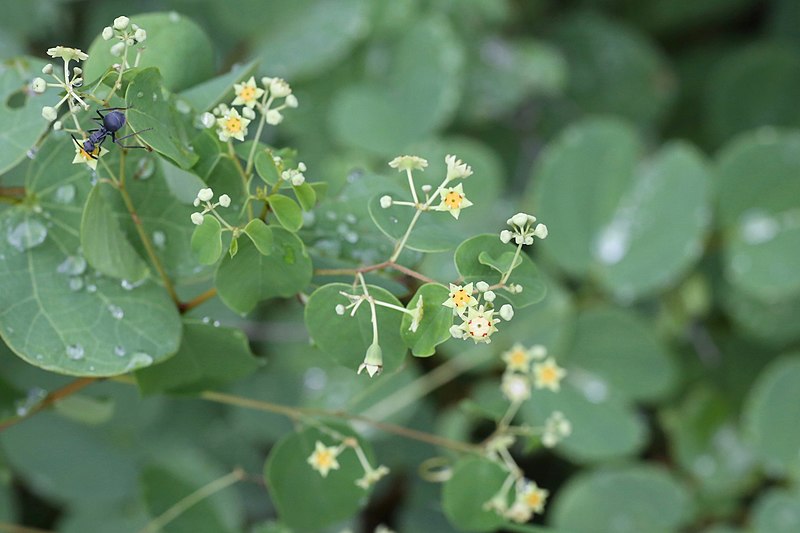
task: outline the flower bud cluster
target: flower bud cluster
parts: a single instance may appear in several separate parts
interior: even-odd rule
[[[216,214],[214,209],[219,206],[226,208],[230,206],[231,202],[231,198],[226,194],[220,195],[216,203],[211,203],[214,196],[213,190],[210,188],[203,188],[198,192],[196,197],[193,202],[193,206],[197,207],[203,204],[205,208],[200,212],[195,212],[191,214],[191,221],[196,225],[201,225],[204,221],[205,215],[210,212]]]
[[[533,244],[534,237],[541,239],[547,238],[548,232],[547,227],[543,224],[537,224],[534,228],[534,224],[537,220],[535,216],[524,213],[518,213],[507,220],[507,224],[513,229],[501,231],[500,238],[503,243],[509,243],[512,239],[516,245],[529,245]]]
[[[476,284],[470,283],[463,285],[450,284],[448,297],[441,305],[453,309],[453,315],[458,317],[462,322],[461,324],[454,324],[450,329],[451,336],[459,339],[471,339],[476,343],[490,343],[492,335],[498,331],[496,324],[503,320],[510,321],[514,315],[514,308],[509,304],[504,304],[496,311],[494,302],[496,297],[495,293],[489,289],[489,285],[485,282],[481,281]],[[497,311],[498,316],[494,316]]]
[[[101,35],[106,42],[114,39],[118,41],[111,46],[110,51],[113,56],[123,58],[123,64],[120,66],[123,70],[131,67],[128,62],[127,55],[128,49],[134,45],[143,43],[147,38],[147,34],[146,30],[131,22],[127,16],[120,16],[114,19],[112,26],[108,26],[104,28]],[[133,66],[138,66],[139,56],[138,53],[136,60]]]
[[[42,72],[56,81],[49,83],[41,77],[34,78],[30,85],[30,90],[35,94],[43,94],[48,87],[57,87],[64,91],[63,97],[53,106],[43,106],[41,114],[43,118],[49,122],[54,122],[58,117],[58,109],[66,102],[70,111],[79,106],[85,110],[89,109],[89,104],[83,99],[83,95],[78,90],[83,84],[82,69],[76,66],[70,69],[70,61],[85,61],[90,56],[78,49],[61,46],[57,46],[46,50],[49,56],[55,58],[61,58],[63,62],[63,79],[55,71],[53,64],[49,63],[43,67]]]

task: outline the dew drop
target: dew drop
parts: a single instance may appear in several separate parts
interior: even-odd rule
[[[19,251],[23,251],[40,245],[45,239],[47,235],[47,229],[42,223],[35,219],[29,219],[20,223],[16,226],[8,231],[7,237],[7,241]]]
[[[138,93],[137,91],[136,97],[138,98],[142,98],[144,95],[145,94],[141,91],[139,91]]]
[[[394,224],[398,224],[399,222],[398,218],[393,216],[390,217],[390,222]]]
[[[192,110],[191,106],[184,100],[178,100],[176,103],[176,107],[177,111],[183,114],[187,114],[191,112]]]
[[[170,21],[173,22],[179,22],[180,20],[180,16],[177,12],[173,11],[171,12],[170,12],[168,16]]]
[[[57,270],[58,273],[65,274],[72,276],[77,276],[83,274],[87,267],[87,262],[82,256],[68,256],[62,263],[58,265]]]
[[[44,356],[41,354],[36,354],[35,358],[40,361],[44,359]]]
[[[70,184],[66,184],[57,188],[54,194],[54,200],[58,203],[65,204],[69,204],[74,200],[76,193],[76,189],[74,185]]]
[[[353,244],[357,243],[359,239],[358,235],[354,232],[350,231],[344,234],[344,238],[348,243]]]
[[[47,395],[47,391],[37,387],[28,390],[25,398],[17,401],[15,405],[15,411],[18,416],[23,417],[29,414],[31,410],[43,400]]]
[[[152,96],[152,101],[155,102],[158,100],[158,95],[155,93],[153,93]]]
[[[71,291],[76,292],[82,289],[84,285],[83,279],[80,277],[71,277],[69,280],[69,287]]]
[[[742,236],[744,241],[749,244],[759,244],[767,242],[775,238],[780,230],[780,225],[777,220],[765,213],[759,212],[749,212],[744,215],[742,222]]]
[[[350,224],[354,224],[357,222],[357,218],[351,213],[349,213],[345,215],[345,221]]]
[[[71,344],[66,347],[66,354],[69,359],[77,361],[83,359],[84,355],[84,347],[80,344]]]
[[[138,287],[144,283],[146,279],[143,279],[137,282],[132,282],[128,280],[123,279],[121,282],[121,287],[125,290],[129,291],[134,289]]]
[[[31,160],[35,158],[37,153],[37,149],[34,147],[33,147],[28,150],[27,149],[26,156]]]
[[[152,233],[152,241],[154,245],[158,248],[163,250],[166,245],[166,236],[164,232],[157,230]]]
[[[91,293],[95,293],[97,290],[97,286],[93,284],[90,284],[86,286],[86,288],[87,292]]]
[[[132,354],[130,359],[125,369],[126,372],[145,367],[150,366],[153,362],[153,358],[149,354],[142,352],[136,352]]]
[[[6,329],[6,331],[10,334],[14,332],[14,331],[13,327],[9,326],[7,326]]]
[[[151,158],[143,158],[138,161],[136,170],[135,174],[138,179],[143,180],[149,179],[154,173],[155,169],[155,161]]]
[[[121,345],[118,345],[114,347],[114,354],[118,356],[119,357],[123,357],[126,355],[126,351],[125,347]]]
[[[327,377],[327,373],[322,369],[318,367],[309,368],[304,374],[303,377],[304,386],[308,389],[318,391],[323,390],[328,380]]]
[[[92,365],[90,365],[88,369],[89,371],[93,372],[95,371],[95,367]]]
[[[214,326],[212,327],[220,327],[220,323],[221,324],[219,320],[214,320],[212,325]]]
[[[118,306],[111,304],[108,306],[108,310],[114,319],[120,320],[125,317],[124,316],[124,312],[122,308]]]
[[[296,259],[295,252],[293,248],[289,246],[284,246],[284,254],[283,258],[285,263],[290,265],[295,263]]]

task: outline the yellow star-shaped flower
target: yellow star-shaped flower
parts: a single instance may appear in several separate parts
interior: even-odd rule
[[[533,369],[536,389],[547,388],[555,392],[560,391],[560,383],[566,374],[566,370],[558,366],[553,358],[549,357],[544,362],[534,364]]]
[[[264,89],[257,87],[254,77],[252,75],[250,79],[243,83],[234,84],[234,91],[236,96],[231,105],[243,105],[252,109],[255,105],[260,97],[265,93]]]
[[[543,511],[546,500],[549,493],[547,490],[539,488],[535,482],[528,481],[518,493],[517,497],[517,501],[522,503],[536,513],[540,513]]]
[[[85,164],[93,170],[96,170],[98,159],[109,151],[103,147],[95,147],[94,151],[90,153],[84,150],[82,146],[75,145],[76,153],[72,162],[74,164]]]
[[[490,336],[498,330],[495,325],[496,321],[493,317],[494,310],[485,310],[483,306],[476,308],[470,307],[466,318],[461,327],[467,337],[471,338],[476,343],[483,342],[487,343],[491,342]]]
[[[460,211],[463,209],[473,205],[473,203],[467,199],[464,194],[462,184],[458,184],[457,186],[450,188],[441,188],[440,193],[441,203],[433,209],[440,211],[448,211],[455,219],[459,219]]]
[[[473,296],[474,290],[474,283],[469,283],[463,286],[452,284],[449,285],[449,298],[441,305],[453,309],[453,314],[459,314],[468,308],[477,305],[478,303],[477,299]]]
[[[336,458],[340,452],[339,447],[326,446],[320,441],[316,441],[314,452],[308,457],[307,461],[313,469],[319,472],[323,477],[327,477],[330,470],[335,470],[341,468]]]
[[[529,371],[531,361],[534,357],[530,350],[526,349],[521,343],[515,343],[509,350],[503,353],[501,357],[507,365],[508,370],[526,373]]]
[[[226,143],[231,137],[244,142],[244,136],[247,132],[247,127],[251,120],[241,116],[235,108],[230,108],[223,116],[217,119],[218,128],[217,132],[220,140]]]

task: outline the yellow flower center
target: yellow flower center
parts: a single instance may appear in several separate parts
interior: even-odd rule
[[[521,350],[517,350],[512,352],[509,359],[512,365],[520,366],[525,364],[527,360],[526,353]]]
[[[242,129],[242,124],[240,119],[235,117],[230,117],[226,122],[226,128],[228,132],[233,133],[239,133]]]
[[[554,383],[557,379],[557,373],[554,367],[549,366],[547,367],[541,368],[540,373],[540,378],[542,382],[547,383]]]
[[[450,191],[445,195],[444,202],[447,207],[451,209],[455,209],[459,208],[461,204],[464,196],[455,191]]]
[[[319,467],[323,468],[330,467],[332,464],[333,459],[333,455],[328,449],[323,451],[318,451],[316,455],[316,462]]]
[[[542,502],[541,494],[537,491],[533,491],[525,497],[525,501],[529,507],[534,508],[538,507]]]
[[[455,305],[460,308],[466,306],[470,299],[470,295],[463,289],[459,289],[459,290],[453,293],[451,297]]]
[[[255,99],[256,88],[248,86],[244,86],[240,92],[239,95],[243,100],[248,101]]]

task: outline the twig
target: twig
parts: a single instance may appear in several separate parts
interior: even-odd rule
[[[44,409],[52,405],[60,400],[78,392],[89,385],[97,381],[98,378],[85,377],[77,379],[63,387],[48,394],[44,399],[29,410],[28,412],[21,416],[16,416],[0,422],[0,432],[1,432],[23,420],[24,420]]]

